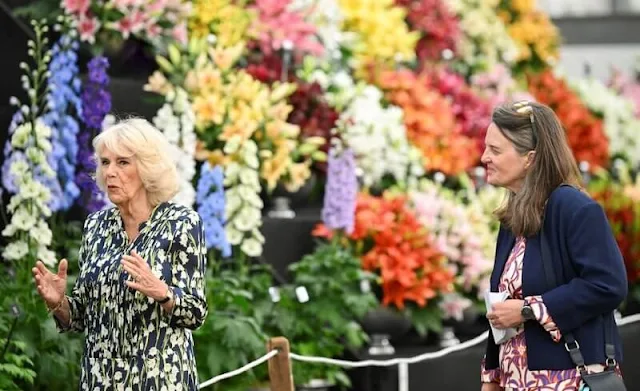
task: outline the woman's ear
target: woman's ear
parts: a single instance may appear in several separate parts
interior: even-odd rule
[[[533,164],[535,160],[535,156],[536,152],[534,151],[529,151],[526,156],[525,170],[526,169],[527,169]]]

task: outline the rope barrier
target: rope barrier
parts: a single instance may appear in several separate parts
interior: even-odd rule
[[[322,357],[304,356],[293,353],[289,354],[291,358],[298,361],[305,362],[331,364],[348,368],[354,368],[370,366],[377,366],[382,367],[398,365],[402,363],[412,364],[426,360],[439,358],[456,351],[463,350],[483,342],[488,336],[488,331],[485,332],[470,340],[460,344],[446,348],[436,352],[431,352],[408,358],[396,358],[384,360],[374,360],[352,361],[341,360]]]
[[[348,368],[355,368],[372,366],[383,367],[413,364],[423,361],[440,358],[454,352],[466,349],[476,345],[487,339],[489,332],[485,332],[472,339],[454,346],[448,347],[438,351],[421,354],[413,357],[405,358],[396,358],[384,360],[373,360],[351,361],[321,357],[300,355],[292,352],[290,354],[290,359],[302,362],[330,364]],[[198,386],[201,389],[225,379],[236,376],[249,370],[267,361],[279,353],[276,348],[268,353],[238,369],[216,376]],[[618,326],[623,326],[633,323],[640,322],[640,314],[629,315],[616,321]]]
[[[267,361],[278,354],[278,350],[275,349],[261,357],[247,364],[242,367],[237,369],[214,377],[199,385],[199,389],[202,389],[220,381],[228,378],[236,376],[249,370]]]

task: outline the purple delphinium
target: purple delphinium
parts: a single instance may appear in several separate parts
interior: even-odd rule
[[[197,211],[200,215],[203,221],[205,234],[205,242],[207,249],[215,248],[221,251],[221,255],[225,258],[231,255],[231,247],[226,237],[225,226],[226,221],[225,216],[225,210],[224,175],[221,167],[217,166],[213,167],[207,162],[202,165],[196,191],[196,197]]]
[[[332,149],[329,153],[328,161],[327,178],[325,189],[324,202],[322,213],[322,218],[326,227],[330,229],[343,229],[347,233],[352,233],[354,226],[355,211],[358,189],[358,185],[356,173],[356,164],[354,155],[351,149],[347,149],[339,153]]]
[[[89,212],[93,212],[99,210],[105,206],[105,196],[98,188],[92,177],[96,169],[91,142],[95,134],[101,132],[104,119],[111,109],[111,96],[108,90],[109,78],[107,72],[109,65],[107,58],[100,56],[96,56],[88,64],[88,76],[82,90],[82,115],[84,126],[77,136],[78,149],[75,182],[81,193],[79,200],[80,204]]]

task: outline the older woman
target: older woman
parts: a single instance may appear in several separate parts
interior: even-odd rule
[[[207,315],[204,275],[206,264],[203,226],[199,215],[192,209],[167,202],[177,193],[179,183],[166,138],[145,120],[131,119],[112,126],[97,136],[93,143],[97,161],[96,179],[100,188],[105,191],[115,207],[90,214],[85,222],[83,240],[79,255],[80,274],[71,293],[65,296],[67,278],[67,260],[60,261],[57,273],[52,273],[40,262],[32,269],[37,289],[53,316],[60,331],[84,331],[86,335],[80,383],[81,390],[196,390],[198,385],[191,330],[201,326]]]
[[[580,174],[565,137],[564,130],[552,109],[540,104],[524,101],[495,108],[486,137],[486,148],[481,160],[487,167],[488,183],[508,189],[509,196],[505,204],[495,212],[501,223],[493,272],[491,278],[491,291],[509,293],[506,301],[494,304],[487,316],[494,329],[515,328],[516,335],[497,344],[492,331],[489,338],[482,373],[482,391],[534,391],[552,390],[575,391],[586,389],[613,391],[624,390],[617,365],[623,355],[613,313],[627,295],[627,279],[622,257],[603,209],[580,189]]]

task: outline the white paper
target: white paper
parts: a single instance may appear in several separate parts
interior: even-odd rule
[[[485,301],[487,312],[491,312],[493,304],[503,302],[509,297],[509,293],[507,291],[499,292],[494,292],[486,291],[485,294]],[[517,335],[517,331],[515,328],[499,329],[496,328],[491,325],[493,336],[496,344],[501,344],[512,338]]]

